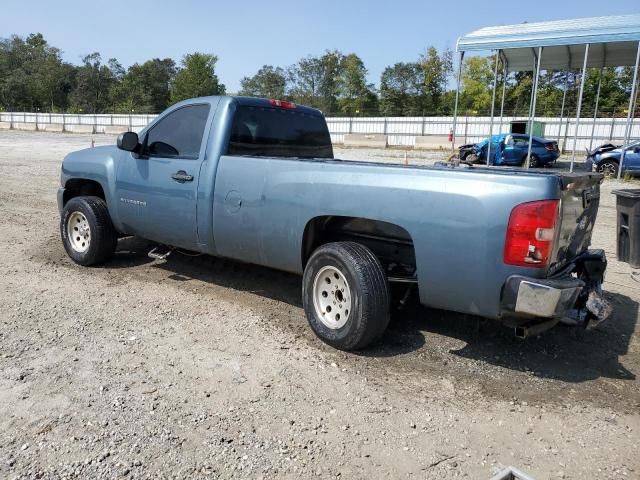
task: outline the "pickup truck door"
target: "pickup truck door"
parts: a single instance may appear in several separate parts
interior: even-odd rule
[[[199,173],[205,155],[206,143],[204,133],[209,122],[210,104],[204,103],[183,106],[171,111],[156,122],[141,138],[143,149],[141,155],[124,152],[118,167],[116,177],[116,192],[118,200],[118,215],[127,232],[168,245],[196,250],[198,243],[196,208]]]

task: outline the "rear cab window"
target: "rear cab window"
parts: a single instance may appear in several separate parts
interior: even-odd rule
[[[236,156],[252,156],[296,158],[333,158],[333,153],[330,135],[325,120],[320,113],[313,113],[294,108],[286,108],[259,106],[238,105],[234,117],[227,155]]]

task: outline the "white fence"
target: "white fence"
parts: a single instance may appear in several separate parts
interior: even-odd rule
[[[68,114],[46,113],[14,112],[0,112],[0,122],[11,124],[12,129],[21,124],[36,124],[38,129],[44,129],[48,125],[64,125],[64,131],[73,132],[76,126],[93,126],[96,133],[104,133],[107,126],[118,126],[125,127],[134,131],[139,131],[158,115],[136,114]]]
[[[327,119],[333,142],[342,144],[345,134],[355,133],[370,134],[383,134],[388,136],[388,144],[398,146],[414,146],[416,136],[435,136],[444,137],[448,136],[453,126],[453,117],[391,117],[343,118],[333,117]],[[595,130],[593,119],[582,118],[579,125],[576,149],[583,151],[585,147],[594,146],[608,141],[623,142],[626,118],[599,118],[595,120]],[[456,133],[456,144],[475,143],[489,136],[490,129],[490,117],[463,117],[457,118]],[[559,140],[559,144],[567,150],[572,150],[576,128],[576,117],[567,119],[544,117],[537,117],[536,120],[545,123],[545,137],[554,140]],[[509,132],[511,120],[527,120],[527,117],[504,117],[500,128],[500,118],[494,118],[493,134]],[[632,126],[631,139],[640,138],[640,121],[636,120]]]
[[[389,146],[414,146],[416,136],[432,136],[441,138],[445,141],[453,125],[453,117],[328,117],[327,121],[333,142],[337,144],[343,143],[345,134],[355,133],[388,135]],[[60,114],[17,112],[0,112],[0,122],[15,128],[20,124],[36,124],[38,129],[43,129],[50,124],[63,125],[65,131],[73,132],[77,125],[93,126],[95,133],[104,133],[107,126],[122,126],[137,132],[154,119],[157,115],[137,114]],[[595,120],[595,130],[593,118],[581,118],[578,130],[577,150],[583,150],[591,144],[594,146],[607,141],[622,142],[627,118],[599,118]],[[456,132],[456,144],[477,142],[489,135],[490,117],[464,117],[458,117]],[[576,122],[575,118],[563,119],[537,116],[537,120],[545,123],[545,137],[557,140],[567,150],[572,150]],[[508,132],[511,120],[527,120],[523,117],[504,117],[501,129],[498,118],[494,119],[493,133]],[[640,121],[636,120],[631,133],[631,139],[640,138]]]

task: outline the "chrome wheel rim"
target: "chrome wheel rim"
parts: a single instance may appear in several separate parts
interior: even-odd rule
[[[314,306],[317,316],[324,325],[331,329],[338,329],[342,327],[346,324],[351,313],[352,298],[349,286],[345,277],[339,269],[333,266],[326,266],[319,270],[315,277],[313,284],[313,300]]]
[[[600,172],[604,174],[606,176],[604,177],[609,177],[617,175],[617,166],[614,164],[608,162],[603,164],[600,168]]]
[[[89,247],[91,239],[91,232],[89,224],[86,217],[83,213],[76,211],[69,216],[66,227],[68,240],[70,245],[73,250],[79,253],[83,253],[87,251]]]

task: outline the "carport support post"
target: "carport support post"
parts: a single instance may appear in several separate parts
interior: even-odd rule
[[[632,125],[633,123],[634,118],[635,120],[635,114],[637,105],[638,97],[638,91],[640,86],[640,82],[639,81],[636,85],[636,94],[632,111]]]
[[[528,150],[526,159],[525,163],[525,167],[527,170],[530,166],[530,160],[532,147],[533,127],[533,118],[535,118],[538,85],[539,81],[541,60],[542,54],[542,47],[538,47],[536,67],[534,74],[533,92],[532,99],[530,107],[530,113],[528,125],[529,125],[529,131]]]
[[[575,160],[577,141],[579,129],[581,109],[583,96],[586,73],[588,57],[589,48],[590,44],[588,42],[585,46],[585,51],[582,70],[580,87],[577,107],[575,128],[574,135],[572,158],[570,166],[570,172],[573,172]]]
[[[494,77],[493,86],[491,107],[490,112],[490,125],[488,146],[487,155],[487,165],[493,165],[493,162],[491,158],[491,147],[493,131],[494,111],[496,92],[497,87],[499,55],[500,50],[495,50],[495,59]]]
[[[457,76],[457,83],[455,99],[454,108],[454,114],[452,132],[452,152],[455,152],[456,134],[456,128],[458,108],[459,98],[460,85],[461,81],[461,74],[463,62],[464,55],[464,51],[460,51],[460,56],[458,69]]]
[[[508,75],[506,58],[502,58],[503,66],[503,82],[502,93],[500,113],[499,133],[502,133],[502,129],[504,109],[505,96],[507,76]]]
[[[561,106],[560,119],[558,129],[558,146],[560,146],[561,136],[564,117],[564,112],[566,100],[569,72],[565,70],[565,76],[563,94]],[[563,151],[567,145],[562,145],[562,149]],[[566,136],[566,129],[565,134]],[[566,144],[566,139],[565,142]]]
[[[632,111],[634,106],[636,91],[638,76],[638,69],[640,61],[640,42],[638,42],[637,54],[635,62],[634,73],[632,84],[632,89],[630,97],[624,138],[620,161],[618,171],[618,181],[621,177],[625,156],[626,147],[631,133],[631,129]]]
[[[596,122],[597,118],[599,100],[601,89],[602,78],[604,67],[601,67],[599,73],[599,77],[596,96],[594,111],[593,123],[592,128],[590,141],[589,146],[589,151],[591,151],[592,146],[593,142],[593,138],[595,133]]]

